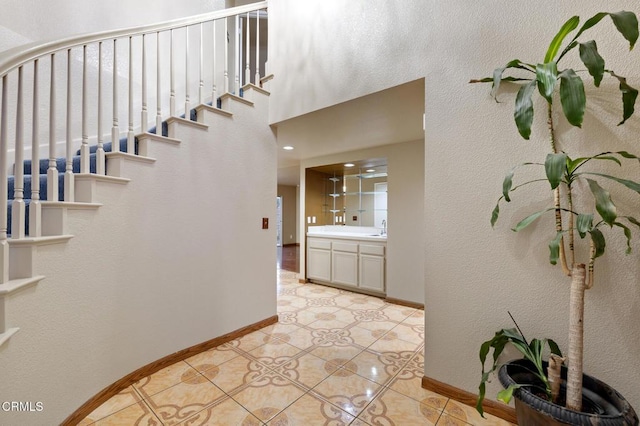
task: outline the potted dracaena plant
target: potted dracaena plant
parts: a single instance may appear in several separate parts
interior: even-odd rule
[[[559,63],[569,54],[577,53],[597,88],[605,75],[617,80],[622,99],[622,124],[633,115],[638,91],[630,86],[625,78],[606,68],[595,40],[581,41],[583,34],[608,17],[632,49],[638,38],[638,22],[635,13],[623,11],[617,13],[599,13],[589,19],[578,29],[579,17],[575,16],[566,21],[552,41],[542,63],[535,64],[514,60],[495,70],[492,77],[470,81],[493,83],[492,96],[496,96],[501,83],[506,81],[521,85],[516,95],[514,117],[520,136],[529,140],[533,121],[533,98],[537,90],[546,104],[550,151],[543,162],[527,162],[517,165],[508,172],[503,182],[503,190],[491,218],[492,227],[497,222],[502,202],[510,202],[513,193],[524,186],[539,184],[551,201],[549,208],[528,215],[515,225],[514,231],[521,231],[546,214],[555,215],[555,228],[549,234],[550,263],[554,265],[559,261],[564,274],[571,277],[568,352],[566,360],[568,369],[561,365],[565,361],[556,343],[548,339],[527,341],[518,327],[498,331],[493,338],[482,344],[480,351],[482,373],[477,409],[483,415],[482,401],[485,393],[485,384],[498,366],[498,358],[507,344],[513,344],[526,358],[501,366],[499,377],[506,388],[497,397],[506,402],[516,396],[516,411],[520,422],[527,425],[548,424],[638,424],[638,419],[632,407],[616,392],[597,380],[583,374],[583,319],[585,290],[594,286],[594,263],[605,251],[605,233],[612,230],[621,232],[626,238],[628,255],[633,231],[640,223],[636,217],[621,214],[614,203],[605,183],[640,193],[640,183],[589,169],[595,163],[637,167],[640,158],[626,151],[607,151],[588,156],[571,156],[562,150],[557,139],[553,106],[559,102],[567,122],[581,128],[585,112],[586,98],[583,79],[574,69],[559,69]],[[539,167],[542,177],[514,185],[514,174],[522,167]],[[581,263],[576,259],[576,248],[580,243],[589,245],[587,262]],[[493,365],[485,371],[485,360],[493,348]],[[548,365],[542,358],[548,345],[550,354]],[[604,396],[599,401],[598,393],[614,395],[616,400]],[[577,29],[574,36],[566,43],[566,38]],[[507,70],[518,74],[505,75]]]

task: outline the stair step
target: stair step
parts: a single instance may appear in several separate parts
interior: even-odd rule
[[[28,175],[24,177],[25,179],[24,185],[25,219],[25,234],[29,235],[29,206],[31,202],[31,190],[32,176]],[[12,208],[14,200],[14,177],[10,175],[9,180],[7,211],[7,234],[11,236],[12,230]],[[40,197],[40,201],[47,201],[47,175],[39,175]],[[61,200],[64,198],[64,174],[58,174],[58,199]]]
[[[39,177],[40,200],[44,201],[47,200],[47,178],[46,174],[41,174]],[[23,200],[31,199],[32,183],[32,175],[24,175],[24,187]],[[15,197],[15,176],[9,176],[8,181],[8,198],[11,202]],[[64,199],[64,171],[58,174],[58,200]]]
[[[56,167],[59,173],[64,173],[66,169],[66,160],[63,156],[59,158],[56,158]],[[49,159],[39,159],[39,172],[41,175],[45,175],[49,167]],[[74,173],[80,173],[81,158],[79,154],[72,158],[72,168]],[[93,149],[89,157],[90,163],[90,173],[96,173],[96,161],[97,155]],[[32,175],[32,164],[31,160],[25,160],[24,163],[23,173],[26,175]]]
[[[128,142],[127,137],[124,137],[119,140],[120,148],[120,152],[127,152],[128,148]],[[103,148],[105,152],[112,152],[112,142],[107,142],[103,144]],[[97,152],[97,145],[92,145],[89,147],[91,155]],[[138,152],[138,146],[137,139],[135,139],[134,152],[136,155]],[[80,156],[80,149],[76,150],[76,155]]]

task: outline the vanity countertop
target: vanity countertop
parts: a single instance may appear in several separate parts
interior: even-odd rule
[[[386,242],[387,240],[387,235],[381,235],[381,229],[373,227],[341,226],[334,226],[328,225],[326,226],[312,226],[308,228],[307,236],[312,237],[338,239],[373,241]]]

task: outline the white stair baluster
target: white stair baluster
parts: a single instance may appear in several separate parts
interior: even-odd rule
[[[9,281],[9,245],[7,239],[7,224],[8,218],[7,211],[8,189],[6,184],[1,184],[0,189],[0,285]],[[7,182],[8,177],[7,162],[6,163],[8,149],[7,136],[7,94],[8,88],[7,79],[7,75],[2,76],[2,93],[0,111],[0,182]],[[4,332],[4,312],[0,312],[0,332]],[[4,307],[4,301],[0,299],[0,306]]]
[[[246,26],[246,60],[245,75],[245,79],[244,83],[245,85],[250,83],[251,74],[250,69],[250,14],[248,11],[245,24]]]
[[[199,88],[198,101],[200,105],[204,103],[203,97],[204,83],[203,79],[204,55],[204,48],[203,43],[204,45],[203,32],[203,25],[201,22],[199,26],[200,35],[199,58]]]
[[[90,161],[88,139],[88,95],[87,72],[87,46],[83,45],[83,64],[82,87],[82,132],[81,157],[80,173],[90,173]]]
[[[216,74],[216,53],[217,49],[216,48],[216,22],[215,19],[212,23],[213,30],[212,47],[212,102],[212,107],[217,107],[217,97]]]
[[[18,67],[18,81],[17,94],[16,115],[15,146],[14,177],[14,198],[12,208],[12,239],[20,239],[25,237],[25,213],[24,190],[24,164],[23,115],[23,66]]]
[[[189,28],[188,25],[185,29],[185,115],[184,119],[190,120],[190,108],[191,110],[190,101],[189,81],[190,83],[189,74]]]
[[[175,72],[174,49],[174,31],[172,28],[170,31],[170,94],[170,116],[175,118],[176,114],[176,110],[175,87]]]
[[[39,143],[39,99],[38,88],[39,84],[38,77],[38,68],[39,60],[35,58],[34,62],[33,85],[32,131],[32,143],[31,148],[32,152],[31,159],[31,202],[29,206],[29,237],[41,237],[41,216],[40,187],[39,182],[40,178]]]
[[[256,70],[254,79],[254,83],[256,86],[260,86],[260,10],[256,11],[257,16],[256,23],[256,48],[255,46],[256,54],[256,59],[255,64]]]
[[[251,16],[249,12],[247,12],[247,55],[246,61],[247,63],[245,67],[244,80],[244,84],[247,84],[251,83],[251,46],[249,40],[251,39],[250,35],[251,33],[249,29],[251,26]]]
[[[229,39],[228,26],[228,18],[224,18],[224,92],[229,93],[229,67],[228,48]]]
[[[156,32],[156,46],[157,68],[157,91],[156,98],[157,104],[156,127],[156,134],[161,136],[162,132],[162,102],[161,71],[161,53],[160,36],[160,32]]]
[[[103,65],[102,56],[102,42],[100,42],[98,46],[98,66],[97,99],[98,112],[97,115],[97,138],[96,161],[96,173],[100,175],[105,175],[106,163],[103,143],[102,114],[102,69]]]
[[[141,123],[141,127],[140,132],[142,133],[148,131],[148,118],[147,95],[147,78],[146,53],[145,40],[145,36],[143,33],[142,38],[142,100]]]
[[[49,162],[47,172],[47,201],[59,201],[59,195],[58,178],[59,174],[56,161],[56,95],[55,72],[55,54],[51,54],[50,77],[50,89],[49,112]]]
[[[73,163],[73,152],[72,129],[72,84],[71,49],[67,49],[67,93],[66,136],[66,165],[64,177],[64,201],[69,202],[74,202],[74,186]]]
[[[129,73],[128,114],[128,122],[127,145],[127,153],[134,154],[134,116],[133,93],[133,45],[132,38],[130,35],[129,40]]]
[[[117,39],[114,39],[113,58],[113,99],[113,120],[111,140],[112,146],[112,152],[119,152],[120,150],[119,138],[120,138],[119,130],[118,115],[118,90],[117,86],[118,84],[117,61]]]
[[[241,64],[241,53],[240,49],[241,45],[240,43],[241,31],[239,15],[235,15],[235,47],[234,51],[235,73],[235,77],[233,91],[239,97],[240,82]]]

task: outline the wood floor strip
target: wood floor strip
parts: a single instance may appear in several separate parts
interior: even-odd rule
[[[423,376],[421,384],[423,388],[475,408],[477,395],[425,376]],[[517,424],[516,414],[515,409],[499,402],[485,399],[483,403],[483,407],[485,412],[493,415],[514,424]]]
[[[107,387],[91,398],[64,420],[60,425],[67,426],[71,426],[76,425],[102,404],[123,390],[141,379],[150,375],[164,368],[195,355],[223,344],[278,322],[278,316],[276,315],[226,334],[179,351],[152,362],[140,368],[129,374]]]
[[[386,302],[398,305],[410,307],[412,308],[424,310],[424,304],[405,300],[387,297],[385,299]]]

